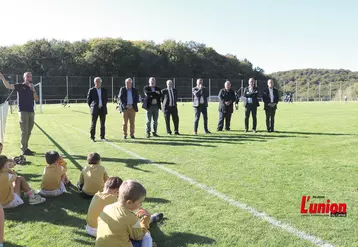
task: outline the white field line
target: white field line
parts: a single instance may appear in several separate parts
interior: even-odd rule
[[[246,211],[259,218],[266,221],[274,226],[292,234],[297,237],[301,239],[309,241],[317,246],[324,247],[335,247],[335,246],[313,235],[308,234],[303,231],[301,231],[290,225],[286,223],[280,221],[270,216],[264,212],[260,212],[244,203],[235,200],[224,194],[219,192],[213,188],[197,182],[193,179],[170,169],[163,166],[164,165],[157,164],[149,160],[119,146],[108,141],[103,142],[107,144],[114,148],[119,150],[132,156],[150,163],[158,168],[167,172],[185,181],[194,186],[198,187],[208,193],[215,196],[236,207]],[[73,126],[66,124],[68,126],[86,135],[90,134],[82,130]]]

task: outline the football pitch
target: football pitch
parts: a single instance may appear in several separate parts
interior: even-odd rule
[[[258,133],[244,133],[244,112],[242,104],[232,117],[231,131],[217,132],[218,104],[210,103],[208,113],[210,135],[204,134],[202,117],[199,123],[199,136],[193,136],[194,110],[190,103],[179,105],[180,136],[166,136],[163,113],[159,115],[158,133],[160,137],[145,138],[145,111],[140,109],[136,117],[136,139],[122,140],[122,117],[112,104],[108,104],[109,112],[106,123],[107,142],[89,142],[90,117],[88,106],[84,104],[73,104],[65,109],[59,105],[43,105],[43,113],[36,113],[34,129],[29,144],[30,149],[37,152],[36,156],[28,157],[29,164],[15,167],[15,171],[26,178],[33,189],[39,190],[45,159],[45,151],[56,150],[63,154],[68,164],[68,175],[73,184],[77,183],[81,170],[86,164],[86,157],[89,152],[98,152],[110,176],[120,176],[123,180],[133,179],[142,183],[147,190],[147,198],[142,206],[153,213],[164,212],[165,221],[151,227],[152,239],[161,247],[199,246],[358,246],[358,171],[357,167],[358,127],[358,103],[304,103],[286,104],[281,102],[276,113],[275,133],[266,133],[263,104],[258,109]],[[5,210],[5,246],[56,246],[61,247],[94,246],[95,239],[85,234],[86,214],[90,201],[82,198],[74,190],[55,198],[48,198],[45,204],[30,206],[27,202],[19,207]],[[307,209],[310,202],[325,203],[328,199],[333,203],[347,203],[347,217],[331,217],[323,215],[307,216],[301,214],[301,196],[319,197],[305,204]],[[3,155],[11,156],[19,155],[19,126],[17,113],[8,114]],[[99,138],[99,120],[95,137]]]

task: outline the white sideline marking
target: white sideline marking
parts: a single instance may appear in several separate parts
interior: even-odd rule
[[[244,203],[235,200],[224,194],[217,191],[213,188],[197,182],[193,179],[156,163],[152,162],[152,161],[138,155],[119,146],[105,140],[105,143],[136,158],[146,161],[150,163],[158,168],[178,177],[187,182],[198,187],[206,192],[215,196],[221,199],[230,204],[246,211],[257,217],[262,219],[277,227],[290,233],[301,239],[309,241],[317,246],[324,247],[335,247],[335,246],[313,235],[311,235],[299,230],[292,226],[288,224],[282,222],[268,215],[264,212],[260,212]],[[70,125],[66,124],[66,125],[87,135],[89,134],[82,130]]]

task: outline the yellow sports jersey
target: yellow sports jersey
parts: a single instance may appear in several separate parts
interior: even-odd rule
[[[84,192],[89,195],[93,195],[99,191],[103,191],[104,185],[104,184],[108,178],[108,175],[104,167],[100,165],[88,165],[82,170],[80,178],[80,183],[83,184],[83,189],[82,187],[83,192]]]
[[[51,191],[55,190],[60,189],[61,185],[61,177],[66,173],[66,169],[62,166],[58,165],[47,165],[44,169],[41,187],[42,190]]]
[[[131,239],[134,240],[142,240],[145,234],[148,232],[150,219],[150,215],[145,216],[141,219],[138,218],[135,213],[125,208],[118,202],[113,204],[106,206],[103,211],[100,215],[98,219],[97,235],[96,242],[96,247],[132,247]]]
[[[0,172],[0,204],[2,205],[6,205],[12,201],[14,200],[14,192],[13,185],[12,183],[16,180],[17,176],[16,173],[10,170],[5,172]]]
[[[117,202],[118,198],[117,196],[107,193],[101,192],[97,192],[92,199],[88,210],[86,221],[87,221],[87,225],[93,228],[97,228],[98,222],[98,218],[101,212],[103,211],[104,207],[110,204]]]

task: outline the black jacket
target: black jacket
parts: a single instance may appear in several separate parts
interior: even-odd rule
[[[97,91],[97,88],[93,87],[89,89],[87,96],[87,104],[89,105],[91,114],[94,115],[98,114],[99,112],[99,99]],[[101,93],[102,103],[103,113],[106,114],[107,114],[107,108],[108,96],[107,91],[105,88],[101,87]]]
[[[256,87],[254,87],[252,92],[250,94],[249,89],[249,87],[246,87],[244,90],[244,105],[246,108],[249,107],[256,107],[260,106],[257,98],[258,94],[258,88]],[[252,103],[249,103],[249,102],[251,98]]]
[[[151,87],[148,85],[144,87],[143,91],[146,98],[144,100],[145,107],[144,105],[143,108],[148,109],[151,107],[152,101],[154,99],[156,99],[160,110],[161,108],[161,98],[162,96],[161,91],[159,87],[155,86],[155,91],[153,92]],[[159,94],[155,92],[158,91],[159,91]]]
[[[163,112],[166,112],[168,109],[170,103],[169,92],[168,88],[166,88],[161,91],[162,95],[161,101],[162,103],[162,108]],[[177,107],[177,90],[173,88],[174,102],[174,107]]]
[[[200,103],[200,97],[203,97],[204,101],[204,104],[207,108],[208,104],[208,100],[207,98],[209,97],[208,90],[204,87],[203,86],[200,90],[198,87],[194,87],[192,90],[193,96],[194,94],[193,105],[194,107],[198,107]]]
[[[118,99],[120,106],[120,112],[124,112],[126,110],[127,102],[127,91],[126,87],[122,87],[119,92]],[[133,104],[133,108],[137,113],[138,111],[138,107],[137,105],[139,101],[139,95],[137,89],[132,87],[132,92]]]
[[[228,113],[232,113],[233,111],[233,105],[236,100],[236,98],[235,93],[233,89],[231,89],[228,91],[224,88],[222,89],[221,89],[218,95],[219,99],[219,112]],[[230,102],[229,106],[225,104],[225,102]]]
[[[268,104],[271,103],[270,92],[269,93],[269,88],[266,88],[264,91],[262,96],[263,98],[264,105],[264,109],[267,110],[269,108]],[[278,90],[275,88],[273,88],[273,94],[274,98],[273,103],[277,103],[276,104],[274,107],[274,109],[277,109],[277,104],[279,101],[279,97]]]

